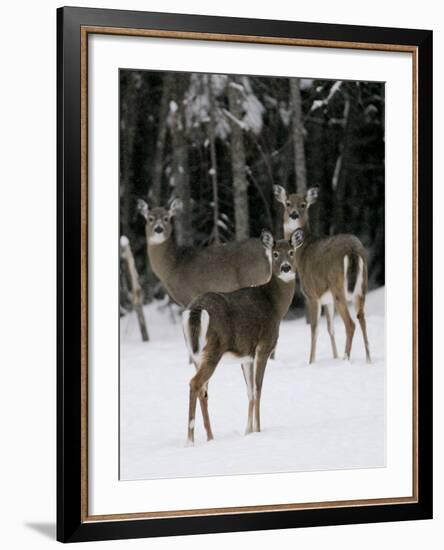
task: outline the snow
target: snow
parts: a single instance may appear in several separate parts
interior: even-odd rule
[[[242,81],[244,90],[243,103],[244,116],[243,121],[246,128],[250,130],[255,134],[258,135],[262,129],[263,119],[265,108],[253,92],[249,78],[243,76]]]
[[[322,100],[314,100],[311,107],[310,111],[313,111],[319,108],[327,106],[330,101],[334,95],[338,92],[342,85],[342,81],[336,81],[332,86],[326,98]]]
[[[176,102],[172,100],[169,104],[170,112],[171,113],[176,113],[178,109],[178,106]]]
[[[125,480],[196,476],[383,467],[385,463],[385,294],[383,288],[369,293],[366,310],[368,329],[373,365],[366,365],[362,338],[358,325],[356,330],[351,361],[333,360],[324,316],[320,321],[316,364],[308,366],[310,330],[304,319],[282,321],[276,360],[270,360],[265,374],[261,405],[262,432],[244,436],[247,418],[247,394],[241,368],[234,364],[220,364],[209,382],[209,408],[215,440],[206,443],[199,406],[196,419],[196,443],[194,447],[185,447],[188,407],[188,384],[195,371],[189,364],[177,308],[160,307],[158,302],[144,307],[151,340],[147,344],[141,341],[135,313],[122,317],[120,326],[121,344],[120,377],[121,479]],[[338,350],[343,351],[345,337],[342,323],[336,315],[335,325]]]
[[[235,117],[230,111],[226,109],[222,109],[222,111],[227,118],[231,120],[234,124],[238,125],[242,130],[247,130],[247,128],[244,122]]]
[[[120,244],[122,248],[127,248],[125,247],[129,246],[129,239],[124,235],[122,235],[120,239]]]

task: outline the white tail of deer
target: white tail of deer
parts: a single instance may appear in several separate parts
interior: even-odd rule
[[[199,249],[194,247],[179,247],[172,236],[172,222],[175,215],[182,206],[180,199],[174,199],[168,209],[159,207],[151,209],[145,201],[139,200],[138,207],[146,222],[147,251],[152,269],[165,286],[168,293],[177,303],[185,307],[197,296],[209,291],[229,292],[246,287],[259,285],[269,281],[271,274],[271,259],[268,251],[264,249],[259,239],[248,239],[238,242],[233,242],[222,245],[213,245]]]
[[[213,438],[208,409],[208,382],[222,358],[228,354],[236,358],[241,362],[247,389],[248,401],[248,417],[246,433],[261,430],[260,413],[260,403],[263,378],[268,359],[275,347],[278,336],[280,323],[289,308],[295,290],[295,265],[296,251],[303,243],[303,231],[299,229],[290,236],[290,241],[281,241],[275,242],[271,233],[264,230],[261,237],[262,246],[272,258],[272,276],[268,283],[255,287],[245,288],[229,293],[207,293],[193,300],[183,315],[183,324],[184,334],[188,349],[197,370],[190,383],[188,430],[188,441],[191,445],[194,441],[196,403],[199,398],[208,441]]]
[[[367,255],[364,247],[356,236],[349,234],[343,234],[322,238],[315,238],[310,231],[308,210],[316,202],[318,195],[318,188],[311,188],[304,194],[297,193],[288,195],[281,186],[275,185],[274,190],[275,197],[284,207],[284,233],[286,237],[297,228],[302,228],[305,234],[304,243],[298,250],[296,259],[302,291],[306,298],[311,326],[311,340],[310,363],[315,362],[318,323],[322,304],[324,306],[334,359],[337,355],[333,319],[335,307],[343,321],[346,331],[346,340],[344,358],[349,360],[355,328],[355,324],[350,314],[347,303],[351,301],[354,306],[363,336],[367,363],[371,362],[364,309],[366,296],[368,289],[368,278]]]

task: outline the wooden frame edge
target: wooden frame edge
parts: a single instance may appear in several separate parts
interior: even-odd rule
[[[145,37],[212,41],[249,43],[279,45],[331,48],[352,49],[382,51],[395,51],[400,52],[413,53],[417,50],[417,46],[399,44],[399,45],[384,44],[367,42],[358,42],[291,38],[271,37],[252,35],[247,35],[204,32],[180,31],[170,31],[154,29],[144,29],[117,27],[106,27],[86,25],[82,25],[82,29],[88,34],[119,35]]]
[[[81,336],[82,340],[81,345],[81,521],[84,522],[88,516],[88,325],[88,194],[88,34],[83,27],[81,33]]]
[[[419,502],[418,453],[418,335],[418,242],[418,99],[418,45],[396,45],[365,42],[353,42],[328,40],[285,38],[213,33],[174,31],[81,25],[81,199],[81,247],[82,251],[81,264],[82,324],[81,399],[82,420],[81,451],[81,524],[142,519],[218,516],[242,513],[246,514],[285,511],[343,508],[362,506],[379,506],[391,504],[414,504]],[[88,390],[87,386],[88,374],[88,267],[87,259],[88,241],[88,46],[88,34],[116,35],[214,41],[252,43],[296,46],[403,52],[412,54],[413,92],[412,128],[413,134],[413,296],[413,416],[412,451],[413,463],[412,482],[413,492],[412,496],[387,498],[305,503],[215,508],[98,515],[88,515]]]

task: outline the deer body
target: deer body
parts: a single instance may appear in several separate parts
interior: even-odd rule
[[[280,322],[288,310],[294,293],[295,285],[295,250],[302,243],[303,233],[301,229],[293,234],[290,241],[280,241],[275,243],[270,233],[264,231],[261,239],[264,247],[272,256],[272,276],[268,283],[256,287],[244,288],[230,293],[210,292],[193,300],[183,315],[184,334],[188,349],[197,370],[190,383],[190,398],[188,428],[188,443],[194,443],[195,412],[197,398],[199,398],[208,440],[213,438],[208,411],[208,382],[220,361],[227,356],[241,362],[249,399],[247,433],[260,430],[260,401],[263,378],[268,359],[275,347],[278,338]]]
[[[289,231],[295,227],[303,228],[305,236],[303,244],[296,252],[296,259],[301,288],[306,299],[311,327],[311,338],[310,363],[315,362],[318,324],[322,305],[324,306],[334,359],[338,356],[334,332],[333,319],[335,308],[344,322],[346,333],[346,340],[344,358],[349,360],[355,328],[355,324],[350,314],[347,303],[351,301],[354,305],[363,336],[367,363],[371,362],[364,309],[366,296],[368,289],[368,277],[367,256],[364,246],[356,236],[349,234],[341,234],[329,237],[317,238],[311,234],[308,217],[308,208],[317,200],[317,189],[312,188],[307,191],[306,195],[298,194],[287,195],[282,187],[274,186],[275,198],[285,206],[284,219],[284,234],[287,235]]]
[[[206,292],[230,292],[245,287],[263,284],[271,278],[271,259],[268,251],[264,249],[259,239],[247,239],[243,241],[205,247],[200,249],[193,247],[179,247],[172,236],[172,218],[180,205],[180,201],[174,200],[169,210],[162,208],[156,208],[149,210],[147,205],[141,201],[139,208],[146,219],[147,252],[153,271],[162,282],[171,297],[179,304],[185,307],[196,297]]]

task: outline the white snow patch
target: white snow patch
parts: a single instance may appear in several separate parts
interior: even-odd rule
[[[215,439],[211,444],[207,444],[199,406],[196,418],[196,445],[192,449],[184,447],[188,423],[189,382],[196,370],[188,366],[188,355],[179,318],[175,324],[170,310],[154,304],[144,307],[151,340],[147,344],[141,341],[135,312],[120,319],[120,427],[121,479],[126,480],[239,474],[383,467],[385,463],[386,433],[385,370],[385,294],[383,288],[368,294],[366,307],[368,331],[373,362],[371,366],[366,365],[362,336],[357,326],[353,343],[351,361],[333,360],[325,318],[320,320],[316,364],[308,366],[310,327],[303,319],[282,322],[275,360],[270,360],[265,373],[261,403],[262,432],[243,436],[247,418],[247,390],[240,365],[220,364],[209,382],[209,411]],[[336,314],[335,323],[338,352],[342,352],[345,341],[344,326]]]
[[[173,114],[177,112],[178,108],[178,106],[176,102],[174,101],[170,101],[169,106],[170,113],[172,113]]]

